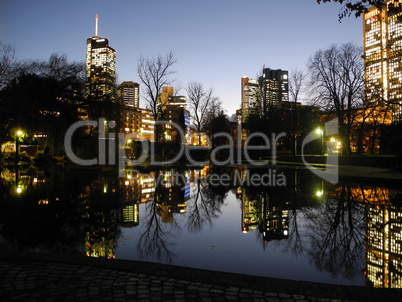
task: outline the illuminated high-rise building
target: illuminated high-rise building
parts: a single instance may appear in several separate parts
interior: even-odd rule
[[[365,12],[363,18],[364,48],[365,78],[365,94],[367,102],[375,102],[383,100],[388,104],[393,116],[393,121],[401,122],[402,118],[402,109],[401,111],[402,97],[402,24],[399,19],[402,18],[402,11],[394,9],[390,5],[394,1],[387,1],[386,5],[381,9],[376,7],[372,7]]]
[[[260,91],[258,81],[259,80],[251,79],[245,76],[241,80],[241,109],[236,113],[238,121],[242,124],[247,122],[250,116],[256,115],[260,115],[260,102],[259,104],[260,96]],[[248,131],[242,127],[241,132],[241,139],[243,143],[247,139]]]
[[[139,106],[139,84],[131,81],[125,81],[119,85],[117,91],[117,95],[122,104],[126,106],[127,107],[133,107],[138,108]]]
[[[120,110],[119,128],[119,132],[127,134],[132,133],[133,135],[132,139],[138,141],[144,140],[153,141],[154,137],[155,121],[150,110],[146,109],[138,108],[125,107]]]
[[[157,102],[158,110],[159,112],[163,113],[166,109],[168,106],[172,106],[186,110],[187,103],[186,98],[185,96],[174,96],[174,89],[175,88],[166,86],[167,87],[162,87],[162,91],[158,97]]]
[[[259,89],[258,80],[252,79],[247,78],[249,77],[242,77],[241,82],[241,120],[244,124],[250,115],[255,115],[260,113],[259,102]]]
[[[186,110],[187,105],[186,96],[175,96],[173,87],[162,87],[162,91],[159,95],[157,100],[158,112],[158,118],[174,123],[181,127],[184,135],[183,139],[185,144],[187,144],[191,142],[190,133],[190,114],[188,110]],[[177,139],[181,139],[177,130],[174,126],[165,124],[164,129],[160,134],[163,137],[159,137],[171,141]]]
[[[100,101],[107,100],[113,101],[115,98],[115,81],[116,51],[109,46],[109,40],[105,38],[100,38],[98,35],[98,17],[96,14],[96,23],[95,36],[87,39],[86,62],[86,97],[89,98]]]
[[[277,69],[279,70],[273,70],[269,68],[264,68],[262,76],[257,80],[246,77],[242,77],[241,82],[241,111],[238,112],[237,119],[243,123],[246,123],[250,116],[256,115],[265,118],[270,107],[277,106],[283,102],[287,102],[289,100],[288,95],[288,71]],[[244,141],[247,136],[247,132],[243,128],[242,133],[242,140]]]
[[[288,71],[283,70],[279,69],[277,70],[273,70],[269,68],[264,68],[262,76],[259,79],[259,85],[261,89],[260,111],[262,116],[266,116],[267,112],[268,112],[270,107],[277,106],[282,102],[286,102],[289,100],[288,93]]]

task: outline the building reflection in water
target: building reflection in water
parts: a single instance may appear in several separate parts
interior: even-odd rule
[[[160,172],[158,182],[159,187],[156,201],[157,207],[157,211],[158,215],[162,218],[162,223],[173,223],[173,214],[184,214],[186,211],[186,203],[190,197],[190,173],[187,171],[179,173],[173,170]]]
[[[92,257],[114,258],[122,228],[133,228],[140,225],[144,233],[140,235],[137,247],[138,255],[148,260],[154,255],[157,259],[165,257],[169,263],[174,256],[169,247],[169,241],[175,233],[176,217],[180,217],[190,233],[200,232],[206,224],[210,226],[222,215],[221,210],[228,192],[232,190],[240,202],[241,210],[241,232],[255,232],[265,248],[265,243],[274,241],[295,255],[303,252],[318,268],[352,277],[356,274],[365,275],[366,286],[390,288],[402,288],[402,195],[400,188],[353,183],[331,185],[297,170],[286,170],[287,188],[269,187],[255,187],[246,185],[212,186],[206,181],[211,173],[229,173],[233,179],[233,169],[220,169],[206,166],[201,169],[182,171],[168,170],[140,172],[129,171],[124,178],[118,178],[116,170],[53,170],[49,172],[39,171],[30,168],[17,170],[2,169],[0,188],[5,199],[1,202],[0,225],[3,242],[18,243],[19,247],[38,250],[59,251],[61,245]],[[261,173],[243,168],[240,172],[242,180],[249,173]],[[303,227],[298,223],[303,216]]]
[[[366,265],[364,273],[366,278],[366,285],[381,288],[402,288],[402,218],[401,193],[387,188],[372,186],[366,186],[350,185],[342,189],[338,188],[334,191],[338,196],[342,196],[350,201],[357,202],[363,204],[365,209],[365,219]]]
[[[390,195],[390,191],[387,189],[374,188],[376,189],[363,189],[361,196],[365,196],[366,210],[366,272],[366,279],[368,284],[375,287],[392,288],[402,288],[402,216],[401,207],[394,206],[391,201]]]
[[[262,234],[264,242],[268,242],[272,240],[280,240],[288,238],[289,230],[289,212],[286,202],[275,204],[270,200],[269,192],[262,192],[255,197],[248,195],[247,188],[243,188],[239,187],[237,190],[237,198],[242,201],[242,232],[247,233],[252,230],[257,230]]]
[[[120,193],[118,189],[118,180],[109,173],[101,173],[98,177],[87,184],[83,189],[83,193],[80,194],[81,204],[85,208],[84,212],[85,242],[85,251],[86,255],[92,257],[115,258],[116,241],[120,234],[119,208],[120,202]]]

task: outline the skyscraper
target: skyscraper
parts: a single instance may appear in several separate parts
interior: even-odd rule
[[[109,100],[114,101],[115,97],[115,81],[116,51],[109,46],[109,40],[105,38],[100,38],[98,35],[98,17],[96,14],[96,19],[95,36],[87,39],[86,62],[86,97],[99,101]]]
[[[269,68],[264,68],[262,76],[259,79],[259,83],[261,90],[261,96],[260,107],[261,115],[265,116],[270,107],[278,105],[282,102],[286,102],[289,100],[288,93],[288,71],[283,70],[279,69],[277,70],[273,70]]]
[[[138,108],[139,106],[139,84],[131,81],[125,81],[119,85],[117,92],[118,97],[122,104],[128,107],[133,107]]]
[[[365,96],[367,102],[375,102],[383,100],[389,107],[392,111],[393,121],[402,121],[402,114],[401,116],[402,93],[402,24],[399,19],[402,18],[402,12],[397,9],[393,9],[390,5],[393,1],[387,1],[386,5],[381,9],[372,6],[363,16],[364,49],[365,77]]]
[[[259,87],[258,80],[252,79],[247,78],[249,77],[242,77],[241,82],[241,122],[245,123],[250,115],[260,114],[259,99],[260,99],[259,94]]]

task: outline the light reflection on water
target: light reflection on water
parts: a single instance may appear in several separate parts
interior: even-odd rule
[[[0,189],[3,199],[0,203],[0,243],[2,248],[84,254],[89,256],[150,261],[200,268],[282,278],[342,284],[365,285],[379,287],[402,287],[401,247],[402,227],[401,191],[396,186],[358,181],[344,182],[334,185],[324,182],[306,170],[282,168],[274,169],[277,180],[281,175],[286,181],[286,187],[275,181],[265,186],[248,186],[245,180],[256,175],[268,175],[266,170],[206,167],[197,170],[127,171],[126,178],[119,178],[115,170],[62,168],[58,167],[45,171],[29,168],[16,170],[2,169]],[[210,175],[217,175],[216,179],[231,180],[218,186]]]

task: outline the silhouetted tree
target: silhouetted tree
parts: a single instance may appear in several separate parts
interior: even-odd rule
[[[358,17],[369,8],[375,6],[382,10],[387,0],[317,0],[317,3],[337,2],[343,5],[338,15],[340,20],[345,17],[349,17],[353,12],[355,15],[355,17]],[[391,0],[389,6],[391,10],[397,10],[401,8],[401,3],[397,0]]]
[[[231,132],[230,123],[226,115],[222,112],[218,115],[218,116],[212,119],[210,125],[210,132],[212,140],[212,144],[214,147],[228,143],[226,138],[222,137],[223,136],[216,137],[217,134],[222,133],[226,133],[230,135]]]
[[[208,119],[208,114],[211,109],[215,110],[216,103],[218,99],[214,94],[214,90],[211,88],[206,90],[201,82],[190,82],[186,89],[192,119],[198,133],[199,132],[204,131],[207,125]],[[199,143],[201,143],[201,135],[199,138]]]
[[[307,78],[307,74],[301,70],[296,69],[291,72],[289,79],[288,85],[290,100],[293,104],[292,129],[293,150],[295,156],[297,152],[297,144],[296,146],[297,138],[297,126],[298,122],[297,119],[298,117],[296,109],[296,105],[299,100],[299,96],[302,90]]]
[[[364,84],[364,72],[361,48],[351,43],[347,43],[340,46],[334,45],[325,50],[318,50],[309,60],[310,82],[312,94],[315,94],[314,104],[319,105],[325,110],[335,112],[338,120],[340,135],[343,141],[344,150],[345,154],[350,154],[350,136],[353,119],[352,111],[362,103],[362,92]]]
[[[53,151],[62,149],[65,132],[70,125],[78,119],[78,109],[81,105],[83,101],[83,91],[84,83],[83,76],[84,64],[76,63],[68,64],[65,56],[52,55],[49,62],[35,62],[29,69],[32,73],[25,73],[28,69],[16,73],[16,75],[0,93],[0,101],[3,117],[0,122],[2,131],[2,138],[7,138],[11,133],[12,128],[19,127],[27,134],[26,139],[32,143],[34,133],[42,134],[41,142],[43,147],[50,146]]]
[[[140,57],[137,69],[138,75],[141,81],[144,85],[143,91],[145,100],[147,104],[147,108],[150,109],[155,120],[161,116],[162,112],[162,105],[166,104],[159,104],[159,96],[162,91],[162,87],[170,85],[175,81],[169,77],[176,72],[172,68],[177,61],[174,57],[174,54],[171,50],[165,57],[159,54],[155,57],[149,58]],[[155,127],[155,138],[158,138],[158,127]]]
[[[10,45],[2,44],[0,40],[0,89],[2,89],[12,78],[14,74],[17,67],[17,60],[15,54],[15,49]]]

